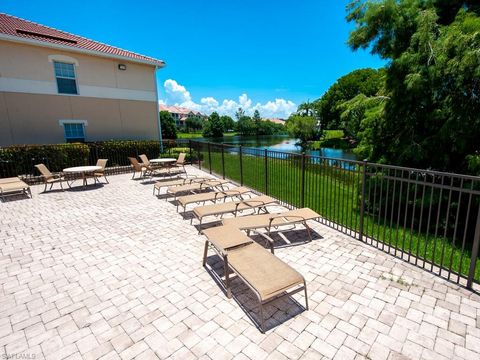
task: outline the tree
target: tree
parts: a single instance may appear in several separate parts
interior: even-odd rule
[[[175,121],[171,115],[168,111],[160,111],[160,117],[162,137],[164,139],[176,139],[177,137],[177,130],[176,126]]]
[[[294,114],[289,117],[286,123],[286,127],[289,135],[299,140],[298,144],[304,152],[308,147],[308,141],[312,140],[315,137],[318,130],[317,127],[317,121],[314,117],[308,116],[302,116]]]
[[[203,125],[203,120],[201,117],[197,116],[191,116],[186,119],[186,126],[188,131],[198,131],[202,129]]]
[[[235,114],[235,116],[237,120],[237,121],[241,119],[241,118],[245,116],[245,110],[244,112],[243,108],[239,107]]]
[[[371,148],[372,161],[382,160],[400,165],[461,172],[473,171],[469,164],[480,152],[480,82],[480,58],[477,53],[480,46],[480,6],[477,1],[434,0],[430,1],[413,0],[355,1],[349,4],[347,19],[355,23],[356,27],[349,37],[349,44],[353,49],[371,48],[372,52],[388,60],[385,77],[385,102],[380,126],[375,129],[375,136],[360,139]],[[377,143],[372,139],[382,139]]]
[[[248,116],[241,116],[237,122],[237,132],[241,134],[242,135],[255,135],[256,133],[256,129],[255,124],[252,119]]]
[[[297,109],[297,114],[303,116],[315,116],[315,108],[314,104],[307,100],[307,102],[303,103],[300,104]]]
[[[206,137],[222,137],[223,135],[224,129],[224,125],[217,112],[213,112],[209,117],[204,126],[203,131],[203,136]]]
[[[341,110],[339,106],[344,102],[352,99],[358,95],[362,94],[368,97],[376,94],[384,85],[384,69],[377,70],[368,68],[353,71],[348,74],[341,77],[328,89],[320,99],[316,100],[313,104],[308,102],[300,105],[298,110],[304,113],[314,114],[313,107],[320,120],[322,129],[341,129],[348,130],[348,124],[342,123],[340,118]]]
[[[229,116],[228,115],[224,115],[220,117],[220,118],[223,124],[224,131],[226,131],[227,132],[235,129],[235,123],[233,119]]]

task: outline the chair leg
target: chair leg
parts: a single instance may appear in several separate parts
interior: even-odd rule
[[[105,174],[104,177],[106,181],[107,184],[109,184],[109,182]]]
[[[263,304],[260,300],[260,309],[261,325],[261,332],[264,333],[265,333],[265,326],[264,313]]]
[[[47,185],[48,185],[46,181],[45,184],[44,191],[42,192],[46,192],[47,190]]]
[[[209,241],[207,240],[205,241],[204,254],[202,264],[204,266],[206,266],[206,262],[208,251]]]
[[[62,191],[64,191],[63,184],[62,183],[64,182],[60,181],[60,186]]]
[[[224,260],[224,264],[225,278],[225,283],[227,295],[227,298],[232,298],[232,296],[230,286],[229,270],[228,259],[227,255],[225,255],[223,256]]]
[[[305,296],[306,310],[309,310],[308,300],[307,291],[306,283],[304,280],[304,288]]]

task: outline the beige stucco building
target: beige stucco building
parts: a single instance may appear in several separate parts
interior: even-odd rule
[[[159,139],[157,90],[155,71],[165,65],[162,61],[120,49],[4,14],[0,14],[0,145],[61,143],[75,141],[93,141],[113,139]]]

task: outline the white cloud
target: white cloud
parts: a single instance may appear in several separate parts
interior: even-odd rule
[[[263,103],[257,103],[252,106],[253,102],[245,93],[241,94],[237,100],[229,99],[225,99],[221,102],[210,96],[201,98],[200,103],[194,102],[189,91],[183,86],[179,84],[173,79],[169,79],[164,82],[165,95],[165,99],[160,99],[159,103],[174,105],[185,107],[205,113],[209,114],[215,111],[222,115],[229,115],[233,117],[238,108],[241,106],[247,115],[252,115],[255,110],[259,111],[262,117],[272,118],[275,117],[286,118],[292,113],[296,111],[297,105],[292,101],[281,98]]]

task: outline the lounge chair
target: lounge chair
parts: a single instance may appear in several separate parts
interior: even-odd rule
[[[186,173],[185,165],[186,161],[185,162],[186,154],[187,153],[180,153],[178,157],[176,162],[171,167],[171,169],[176,169],[180,170],[180,172]]]
[[[142,161],[141,165],[145,167],[147,167],[151,165],[151,164],[148,158],[145,154],[140,154],[142,155],[139,155],[140,160]]]
[[[265,333],[265,322],[263,306],[282,297],[292,295],[301,291],[305,292],[305,309],[308,310],[308,300],[306,282],[303,276],[290,266],[253,241],[243,233],[233,226],[221,226],[204,230],[203,233],[207,238],[204,251],[203,263],[205,267],[209,247],[212,247],[223,260],[225,281],[223,284],[226,290],[228,299],[232,297],[230,285],[230,271],[234,272],[253,292],[259,301],[261,326],[260,330]]]
[[[137,172],[140,173],[140,178],[144,178],[148,176],[164,174],[165,175],[169,175],[169,171],[166,169],[156,169],[154,168],[150,165],[144,165],[146,164],[139,163],[137,159],[133,157],[128,157],[133,169],[133,172],[132,179],[134,179]]]
[[[9,178],[0,178],[0,195],[3,200],[8,196],[15,195],[19,193],[32,197],[31,190],[28,184],[27,184],[22,180],[18,177],[11,177]]]
[[[157,195],[160,195],[160,192],[161,188],[165,187],[178,186],[188,184],[195,182],[200,182],[210,179],[205,177],[200,177],[193,176],[189,177],[181,177],[173,180],[163,181],[159,181],[154,184],[153,193],[155,196],[155,190],[157,190]]]
[[[208,200],[214,203],[219,200],[225,200],[230,197],[237,197],[243,200],[243,195],[244,195],[252,191],[245,187],[236,187],[234,188],[222,191],[217,191],[195,194],[183,196],[177,198],[177,213],[180,204],[183,208],[185,213],[187,204],[197,203],[198,204],[202,203],[205,204]]]
[[[190,193],[199,192],[216,188],[221,188],[219,189],[224,190],[223,186],[229,182],[228,180],[216,179],[210,179],[204,181],[183,185],[178,186],[174,186],[167,188],[167,195],[174,196],[175,202],[178,195],[183,193],[190,192]]]
[[[47,187],[50,183],[50,189],[48,190],[52,190],[53,186],[55,183],[59,183],[62,190],[63,190],[63,186],[62,184],[65,179],[62,173],[51,173],[48,169],[44,164],[38,164],[34,166],[38,169],[42,176],[45,184],[45,187],[43,192],[47,192]]]
[[[258,213],[263,210],[268,213],[266,206],[278,204],[278,200],[275,199],[266,195],[261,195],[253,198],[239,201],[231,202],[227,202],[216,204],[196,207],[192,210],[194,215],[199,221],[199,233],[201,228],[203,218],[209,216],[223,216],[224,214],[231,213],[235,216],[240,212],[248,210],[252,210],[254,211],[258,209]]]
[[[272,228],[276,229],[281,226],[301,224],[306,228],[310,242],[312,241],[311,230],[307,223],[308,220],[312,220],[320,217],[320,215],[308,208],[301,208],[275,214],[270,214],[252,215],[232,218],[224,219],[222,220],[223,225],[230,225],[242,230],[246,230],[248,235],[251,230],[263,229],[261,228],[267,229],[267,234],[261,234],[270,244],[273,253],[273,241],[270,237],[270,235]]]
[[[102,169],[96,171],[92,174],[96,183],[98,181],[100,184],[99,178],[104,177],[107,184],[109,183],[109,182],[105,174],[105,168],[108,161],[108,159],[98,159],[96,165],[102,167]]]

